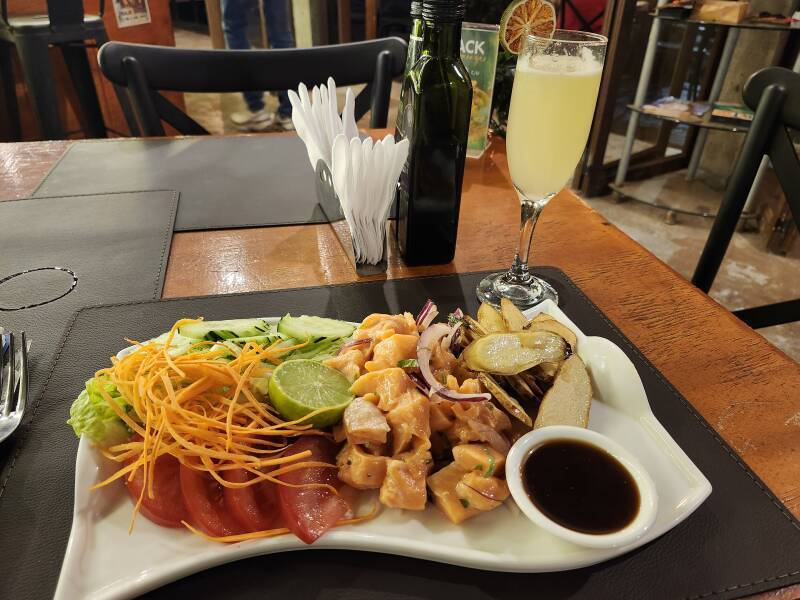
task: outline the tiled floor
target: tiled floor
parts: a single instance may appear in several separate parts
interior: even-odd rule
[[[737,233],[729,250],[711,293],[712,297],[731,310],[800,297],[800,260],[782,257],[764,251],[758,235]],[[587,199],[590,205],[630,236],[685,277],[690,278],[712,222],[704,218],[680,216],[674,225],[664,224],[664,211],[631,201],[617,204],[611,196]],[[234,131],[227,116],[245,108],[240,94],[186,94],[187,111],[213,134]],[[761,330],[763,335],[795,360],[800,361],[800,322]],[[210,47],[209,37],[192,32],[176,30],[176,42],[179,47]],[[266,95],[268,106],[275,107],[275,97]],[[394,89],[391,110],[396,106],[397,89]],[[395,119],[390,114],[390,123]]]
[[[729,309],[733,310],[800,297],[800,260],[778,256],[763,250],[761,240],[757,233],[736,233],[710,294],[716,300]],[[679,216],[677,224],[669,225],[664,223],[662,210],[631,201],[617,204],[611,196],[586,199],[588,203],[610,221],[682,275],[690,278],[708,234],[711,221],[698,217]],[[760,330],[761,333],[795,360],[800,362],[800,322]]]

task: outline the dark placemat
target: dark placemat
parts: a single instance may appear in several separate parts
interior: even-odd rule
[[[538,271],[556,285],[565,311],[587,334],[607,337],[621,346],[636,364],[657,417],[715,486],[712,495],[689,519],[661,538],[636,551],[600,565],[569,572],[546,574],[515,574],[487,572],[386,555],[343,551],[306,551],[248,559],[193,575],[148,594],[153,598],[213,597],[236,598],[315,598],[470,599],[535,597],[540,598],[731,598],[800,581],[800,530],[796,521],[705,422],[562,272],[544,267]],[[476,307],[474,289],[483,274],[466,274],[250,294],[152,302],[83,309],[66,336],[54,374],[40,404],[41,417],[32,429],[27,451],[22,454],[0,501],[0,556],[7,557],[3,585],[8,596],[21,600],[52,596],[70,526],[76,439],[63,423],[70,401],[81,389],[83,380],[124,344],[123,336],[143,338],[163,332],[179,317],[201,315],[214,319],[304,313],[356,320],[373,311],[392,312],[419,307],[428,296],[435,299],[443,313],[459,305],[472,312]]]
[[[78,282],[74,290],[58,300],[25,310],[0,311],[0,325],[14,332],[25,331],[31,343],[30,362],[30,404],[38,397],[50,371],[52,361],[69,321],[79,308],[102,303],[160,298],[178,202],[178,193],[169,191],[42,198],[0,202],[0,279],[24,270],[50,266],[67,267],[76,273]],[[72,278],[63,272],[38,271],[0,284],[0,306],[10,308],[47,300],[67,291]],[[13,452],[15,441],[13,437],[0,445],[0,467],[5,466]],[[30,407],[26,412],[23,428],[32,416],[33,411]],[[15,437],[21,437],[19,429]]]
[[[297,136],[266,135],[137,140],[82,141],[73,143],[36,190],[34,197],[90,192],[101,193],[145,189],[150,190],[171,189],[180,191],[181,201],[175,224],[176,231],[319,223],[328,222],[317,203],[314,171],[310,166],[305,147]]]

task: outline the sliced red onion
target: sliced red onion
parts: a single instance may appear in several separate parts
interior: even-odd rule
[[[491,399],[491,395],[487,393],[466,394],[459,393],[444,386],[435,393],[439,396],[454,401],[467,401],[471,402],[482,401]]]
[[[472,491],[486,499],[493,502],[499,502],[499,500],[479,490],[474,487],[467,484],[462,481],[460,483]]]
[[[422,325],[422,320],[427,316],[429,311],[433,305],[433,301],[429,297],[422,306],[417,317],[417,326]]]
[[[425,330],[431,324],[438,314],[438,309],[432,300],[428,299],[416,319],[416,324],[420,330]]]
[[[422,377],[429,387],[427,394],[429,397],[437,394],[450,400],[463,401],[472,401],[491,400],[491,395],[487,393],[479,394],[463,394],[451,390],[436,380],[431,370],[430,364],[433,348],[444,338],[450,334],[452,328],[442,323],[436,323],[425,329],[420,336],[417,347],[417,359]]]
[[[419,327],[424,317],[428,314],[429,310],[435,305],[431,299],[427,299],[422,308],[418,314],[416,318],[416,323]]]
[[[415,370],[406,370],[406,374],[416,386],[422,394],[428,395],[430,388],[420,374],[420,373]]]
[[[475,419],[467,419],[467,423],[471,430],[494,449],[505,456],[510,451],[510,444],[506,438],[490,426]]]
[[[339,350],[338,355],[340,355],[345,352],[358,347],[371,344],[372,341],[371,338],[363,338],[358,340],[353,340],[344,344]]]
[[[445,340],[445,344],[454,355],[458,356],[461,350],[458,334],[464,324],[463,321],[464,314],[459,307],[448,316],[448,324],[450,324],[452,331]]]
[[[459,320],[451,326],[448,334],[444,340],[444,347],[452,350],[454,345],[457,340],[457,335],[463,325],[463,321]]]

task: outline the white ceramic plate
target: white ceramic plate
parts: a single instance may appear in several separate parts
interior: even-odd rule
[[[613,549],[590,549],[567,543],[534,526],[509,500],[504,506],[458,526],[451,524],[432,505],[422,512],[385,509],[376,519],[360,525],[340,527],[328,532],[311,547],[290,535],[226,545],[207,541],[189,532],[160,527],[139,516],[132,536],[127,533],[132,507],[121,483],[92,492],[88,488],[115,468],[82,438],[77,455],[73,525],[55,596],[56,600],[130,598],[180,578],[217,565],[256,555],[314,548],[361,550],[400,555],[479,569],[512,572],[538,572],[567,570],[598,563],[625,553],[651,541],[687,518],[711,493],[711,485],[652,414],[642,383],[634,366],[621,349],[605,338],[584,336],[557,306],[550,301],[528,312],[547,312],[578,333],[578,353],[589,367],[595,389],[589,428],[611,437],[634,454],[653,478],[659,495],[658,515],[651,531],[631,545]]]

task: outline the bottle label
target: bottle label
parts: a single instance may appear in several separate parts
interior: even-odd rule
[[[423,42],[424,25],[420,17],[413,17],[412,24],[407,51],[407,58],[405,66],[404,75],[408,76],[409,72],[421,55]]]
[[[462,27],[460,48],[462,61],[468,72],[472,81],[473,91],[467,152],[468,156],[477,157],[483,153],[488,143],[487,137],[491,113],[495,73],[498,54],[499,31],[498,26],[473,23],[464,23]]]
[[[413,32],[410,36],[407,52],[407,60],[405,69],[406,76],[421,54],[423,40],[422,36],[414,35]]]

